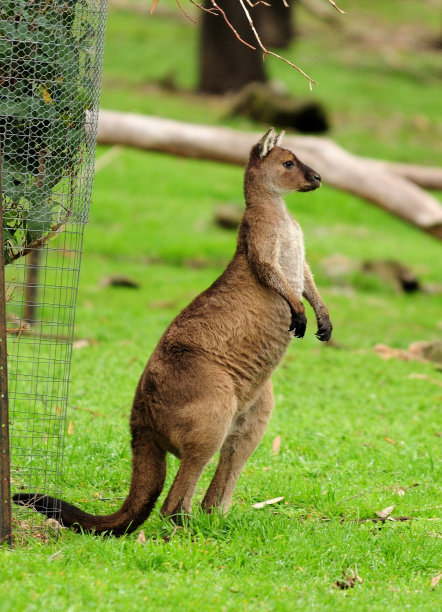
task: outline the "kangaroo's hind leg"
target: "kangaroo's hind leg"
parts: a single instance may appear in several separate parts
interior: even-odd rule
[[[180,521],[180,513],[190,514],[193,496],[200,477],[206,465],[217,449],[215,448],[210,455],[197,455],[193,452],[185,454],[182,458],[180,466],[172,486],[164,503],[161,509],[161,514],[168,517],[173,517],[176,522]]]
[[[246,462],[259,443],[266,429],[273,406],[272,382],[268,380],[255,403],[244,413],[239,416],[232,426],[221,448],[219,464],[208,490],[202,502],[203,508],[207,511],[214,507],[218,507],[226,511],[230,505],[233,492],[238,478]]]
[[[181,464],[171,488],[161,510],[162,515],[173,516],[183,512],[189,515],[195,490],[200,477],[205,467],[216,452],[220,449],[232,423],[236,409],[236,401],[231,394],[219,402],[207,402],[200,406],[189,406],[190,414],[195,413],[205,416],[187,431],[179,448],[181,460]]]

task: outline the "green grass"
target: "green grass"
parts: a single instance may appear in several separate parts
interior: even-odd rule
[[[440,610],[440,585],[432,590],[429,581],[441,570],[440,521],[440,450],[442,379],[434,364],[380,359],[372,350],[377,342],[404,349],[413,341],[440,339],[442,328],[441,294],[400,295],[380,279],[352,271],[338,287],[324,274],[323,259],[338,253],[356,262],[372,258],[395,258],[411,265],[424,284],[440,283],[440,244],[430,237],[360,200],[325,186],[315,193],[289,196],[288,205],[303,226],[309,260],[334,322],[336,347],[324,347],[314,339],[314,316],[310,309],[307,336],[293,342],[274,378],[276,407],[264,439],[241,475],[228,516],[205,516],[197,507],[217,464],[211,462],[200,481],[191,524],[177,531],[155,511],[143,527],[146,543],[138,542],[138,533],[118,540],[64,532],[45,543],[35,538],[0,553],[0,612],[52,609],[143,610],[236,610]],[[242,169],[123,149],[96,175],[90,224],[86,229],[75,337],[94,341],[73,353],[69,417],[75,429],[66,441],[63,497],[97,513],[115,511],[127,491],[130,474],[128,418],[134,390],[148,356],[173,316],[216,277],[235,250],[235,233],[216,228],[211,219],[216,203],[242,201]],[[300,12],[300,41],[289,54],[321,83],[313,94],[325,101],[335,123],[330,136],[359,154],[435,164],[442,162],[434,52],[401,52],[394,69],[375,48],[367,49]],[[224,120],[226,101],[165,93],[149,84],[173,70],[181,87],[191,88],[196,78],[197,29],[190,24],[142,18],[129,12],[111,11],[106,49],[103,100],[104,107],[158,114],[191,121],[226,123],[241,128],[261,129],[243,120]],[[391,3],[346,1],[350,23],[388,25],[414,22],[431,33],[431,2],[406,2],[400,15]],[[309,96],[304,80],[285,66],[268,61],[271,74],[286,81],[293,92]],[[141,283],[137,290],[100,286],[100,279],[107,274],[123,274]],[[408,522],[372,523],[376,511],[395,504],[393,515],[414,517]],[[336,589],[333,583],[354,569],[364,581],[349,590]],[[252,503],[284,495],[282,504],[255,510]],[[163,499],[179,464],[171,456]],[[280,454],[272,453],[272,440],[281,435]]]

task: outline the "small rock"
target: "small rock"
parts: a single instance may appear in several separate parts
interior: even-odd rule
[[[214,213],[215,223],[219,226],[226,229],[236,229],[240,223],[244,213],[244,209],[241,205],[233,203],[226,203],[217,205]]]
[[[362,267],[362,271],[374,274],[387,281],[393,284],[398,290],[406,293],[410,293],[418,291],[422,289],[419,280],[411,269],[398,261],[392,260],[371,260],[363,262]]]
[[[106,276],[101,278],[100,282],[100,286],[105,287],[110,287],[108,286],[117,287],[135,288],[134,289],[141,287],[139,283],[127,277],[120,275],[112,275]]]

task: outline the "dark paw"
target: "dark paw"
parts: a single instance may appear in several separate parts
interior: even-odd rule
[[[294,332],[294,336],[298,338],[304,337],[306,329],[307,321],[306,317],[304,312],[297,312],[293,310],[292,313],[291,325],[288,332]]]
[[[316,336],[320,341],[325,342],[329,340],[332,334],[332,331],[333,327],[329,319],[325,321],[322,321],[318,326],[318,330],[316,334]]]

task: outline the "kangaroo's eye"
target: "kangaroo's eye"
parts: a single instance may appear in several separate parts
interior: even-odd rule
[[[283,165],[284,167],[289,168],[294,166],[294,165],[293,161],[289,161],[291,160],[284,162]]]

